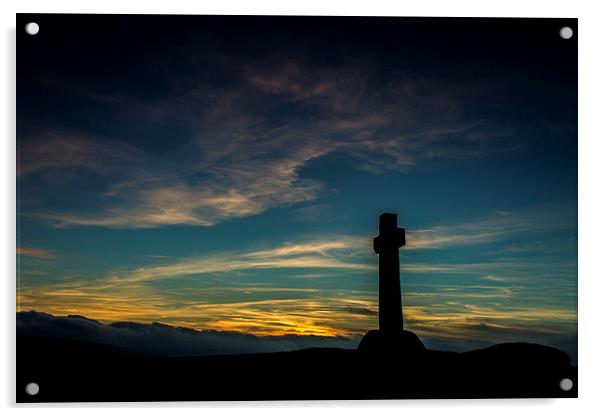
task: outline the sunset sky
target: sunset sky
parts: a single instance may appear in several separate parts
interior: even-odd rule
[[[39,16],[39,35],[18,34],[17,82],[18,198],[18,308],[60,315],[77,314],[102,321],[158,322],[201,329],[231,330],[262,335],[297,334],[357,336],[377,327],[378,259],[371,248],[380,212],[397,212],[401,226],[407,228],[407,245],[400,250],[405,326],[422,337],[429,347],[458,349],[504,341],[544,342],[576,354],[577,305],[577,112],[576,39],[562,40],[557,31],[568,22],[559,20],[483,21],[336,18],[148,17],[93,17],[71,19]]]

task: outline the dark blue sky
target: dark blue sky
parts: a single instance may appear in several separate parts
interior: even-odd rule
[[[101,320],[157,321],[195,327],[268,334],[358,335],[377,325],[377,259],[370,248],[380,212],[396,212],[408,233],[408,245],[400,251],[406,325],[435,347],[457,349],[494,342],[525,340],[552,344],[574,353],[576,336],[577,42],[559,38],[558,28],[577,21],[554,20],[345,18],[61,16],[35,16],[42,29],[37,36],[18,35],[17,104],[19,205],[19,307],[59,314],[77,313]]]

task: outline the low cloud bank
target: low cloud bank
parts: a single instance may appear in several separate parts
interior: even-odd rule
[[[16,326],[18,336],[36,336],[94,342],[116,346],[149,353],[172,356],[184,356],[253,353],[287,351],[316,347],[356,348],[360,338],[288,335],[278,336],[257,336],[238,332],[216,331],[198,331],[190,328],[176,327],[158,323],[149,324],[129,322],[118,322],[106,324],[79,315],[59,316],[33,311],[18,312]]]

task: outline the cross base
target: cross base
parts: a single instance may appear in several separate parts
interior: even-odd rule
[[[407,357],[425,352],[425,348],[419,337],[411,331],[404,330],[400,331],[397,335],[385,334],[381,331],[377,330],[370,330],[363,337],[358,347],[359,351],[371,354],[382,354],[389,355],[396,354],[400,356]]]

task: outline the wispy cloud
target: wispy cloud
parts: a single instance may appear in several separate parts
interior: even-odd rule
[[[23,285],[19,290],[18,299],[19,310],[37,309],[60,315],[84,315],[106,322],[129,320],[140,322],[160,322],[199,329],[214,329],[264,335],[280,335],[285,334],[357,337],[375,327],[378,308],[378,295],[375,279],[372,290],[353,290],[349,287],[304,285],[308,280],[313,283],[318,279],[330,279],[353,272],[360,276],[377,276],[376,257],[368,254],[370,238],[332,236],[328,239],[314,239],[240,251],[223,252],[188,259],[164,259],[166,263],[122,272],[94,280],[64,281],[54,284]],[[440,264],[402,262],[401,268],[405,278],[403,299],[406,326],[436,345],[474,345],[474,339],[490,343],[516,340],[551,340],[573,332],[577,309],[571,303],[549,303],[549,293],[559,290],[566,295],[567,288],[543,275],[544,287],[525,286],[520,283],[526,275],[533,282],[542,266],[529,261],[501,260],[497,262]],[[277,274],[284,271],[295,272],[282,284],[257,282],[251,279],[235,279],[236,272],[260,270]],[[462,276],[461,280],[453,278],[444,283],[438,282],[433,291],[423,276]],[[188,278],[184,285],[166,286],[159,281]],[[211,280],[207,278],[220,274],[225,279]],[[559,269],[562,265],[547,264],[550,268]],[[198,276],[196,285],[190,276]],[[219,285],[220,280],[229,283],[225,286]],[[200,284],[207,279],[208,285]]]
[[[73,169],[87,170],[99,175],[118,175],[122,179],[108,184],[105,190],[101,193],[100,212],[89,211],[85,214],[77,212],[33,212],[24,214],[50,221],[58,227],[73,226],[100,226],[120,228],[142,228],[182,224],[202,226],[209,226],[226,219],[255,215],[272,207],[312,200],[320,185],[311,181],[299,179],[296,170],[312,154],[300,155],[298,160],[277,160],[263,165],[258,163],[246,166],[211,168],[204,172],[210,177],[200,180],[188,179],[189,171],[183,172],[157,157],[151,157],[141,152],[131,152],[110,143],[90,146],[88,142],[68,137],[59,137],[46,142],[43,149],[35,148],[35,152],[44,162],[23,165],[21,175],[29,175],[41,172],[53,180],[60,174],[66,180],[77,180],[77,174],[73,177]]]
[[[292,288],[253,288],[230,287],[222,289],[231,294],[231,300],[206,302],[179,296],[175,293],[131,286],[113,293],[100,288],[82,288],[74,289],[55,287],[25,288],[19,299],[20,310],[40,308],[55,314],[76,314],[89,316],[107,322],[119,320],[131,320],[145,322],[157,321],[201,329],[233,330],[265,335],[292,333],[329,335],[347,335],[361,334],[374,326],[378,308],[377,292],[362,292],[346,290],[314,290],[307,292],[305,297],[276,298],[275,294],[282,291],[295,292]],[[404,295],[404,315],[409,327],[426,335],[458,339],[471,338],[480,325],[486,325],[535,331],[547,331],[560,333],[576,321],[576,308],[559,305],[555,306],[522,304],[514,296],[511,288],[500,286],[460,286],[447,286],[454,291],[410,291]],[[260,300],[240,300],[240,291],[255,291],[264,294]]]
[[[303,239],[292,242],[278,244],[268,248],[225,251],[196,257],[180,258],[162,264],[142,267],[112,277],[114,282],[139,282],[178,278],[186,276],[266,269],[325,269],[364,272],[375,272],[377,260],[371,249],[372,235],[356,236],[338,234],[323,238]],[[455,224],[408,231],[407,244],[402,251],[438,249],[505,241],[512,238],[570,228],[573,220],[560,215],[560,210],[547,208],[540,213],[538,209],[522,212],[509,212],[502,215],[498,214],[468,223]],[[401,262],[401,271],[408,273],[430,273],[465,274],[486,273],[485,276],[495,276],[504,267],[522,271],[531,270],[539,265],[517,259],[499,259],[470,263],[450,263],[440,262],[418,263],[410,259]],[[556,262],[548,260],[546,265],[552,265]]]
[[[62,315],[86,315],[105,322],[129,320],[141,322],[151,322],[155,321],[194,328],[245,332],[260,335],[298,334],[302,335],[345,336],[358,334],[373,325],[377,309],[373,294],[364,295],[348,291],[330,292],[309,292],[307,297],[277,298],[279,291],[296,292],[288,288],[265,289],[260,300],[241,300],[241,291],[253,288],[224,288],[231,300],[216,302],[204,302],[197,299],[184,299],[171,292],[160,293],[149,288],[126,288],[121,292],[110,292],[96,288],[82,288],[74,289],[54,287],[39,288],[27,288],[18,296],[19,311],[36,309]]]
[[[180,277],[190,275],[197,275],[259,269],[331,269],[363,271],[375,271],[375,264],[365,263],[362,258],[358,259],[353,255],[364,246],[368,246],[364,239],[342,236],[336,239],[322,240],[315,240],[302,243],[286,244],[269,249],[248,252],[234,251],[186,259],[167,264],[136,269],[122,276],[113,278],[115,282],[137,282]]]
[[[27,290],[19,299],[21,310],[40,309],[58,315],[83,315],[106,322],[129,321],[149,323],[158,322],[203,330],[235,331],[263,336],[284,334],[358,337],[377,325],[377,292],[365,293],[339,290],[339,295],[324,290],[307,298],[278,299],[267,294],[265,298],[251,301],[207,302],[179,299],[175,294],[151,292],[145,293],[129,292],[109,294],[90,290],[60,290],[56,287]],[[413,292],[404,297],[404,318],[406,327],[440,348],[455,349],[461,344],[468,348],[501,342],[522,341],[553,343],[558,339],[576,334],[576,309],[558,306],[522,305],[511,302],[513,297],[507,294],[502,297],[509,304],[500,303],[500,297],[491,293],[480,296],[471,292],[472,288],[456,287],[457,291],[440,294],[429,292]],[[493,292],[504,288],[488,287]],[[236,292],[240,288],[229,288]]]
[[[453,89],[432,80],[400,74],[385,84],[375,76],[377,70],[372,63],[361,62],[334,68],[311,67],[301,59],[296,60],[280,56],[266,57],[263,61],[234,65],[231,57],[220,55],[213,59],[214,71],[227,73],[235,82],[231,85],[216,83],[202,77],[178,80],[164,100],[149,102],[118,92],[105,91],[98,93],[88,86],[59,81],[47,84],[106,107],[117,118],[137,118],[138,122],[163,125],[174,121],[192,132],[168,153],[155,153],[136,147],[141,140],[122,141],[62,131],[58,128],[43,137],[23,137],[19,160],[20,181],[27,187],[31,178],[43,179],[45,189],[60,189],[60,185],[70,181],[101,180],[102,186],[88,192],[84,211],[76,202],[51,211],[40,206],[44,193],[23,202],[23,213],[46,220],[59,227],[76,226],[94,226],[120,228],[144,228],[177,225],[211,226],[229,219],[253,216],[273,208],[319,199],[324,184],[303,177],[300,172],[310,161],[337,152],[344,152],[358,160],[357,167],[377,173],[387,170],[407,170],[425,160],[470,158],[493,152],[512,150],[514,145],[498,139],[509,135],[508,127],[498,125],[495,120],[469,118],[460,104],[487,94],[486,87],[457,84]],[[296,112],[278,112],[278,108],[292,105],[299,107]]]
[[[576,225],[576,218],[567,215],[566,211],[561,208],[565,206],[556,204],[536,207],[527,211],[511,212],[498,212],[491,216],[470,222],[444,226],[438,226],[408,231],[406,250],[410,250],[481,244],[498,241],[515,236],[529,234],[531,235],[561,230],[573,229]],[[514,244],[510,247],[519,247]]]
[[[19,153],[18,173],[21,179],[34,174],[44,175],[51,182],[70,179],[71,178],[58,176],[64,174],[76,175],[84,171],[92,172],[101,176],[108,176],[116,173],[139,178],[152,178],[158,166],[151,168],[149,164],[149,155],[136,147],[117,141],[101,138],[83,137],[79,135],[74,135],[54,133],[48,133],[40,137],[32,137],[22,142]]]
[[[515,282],[519,279],[517,277],[505,276],[500,276],[492,274],[488,274],[490,275],[483,276],[482,279],[484,280],[498,282]]]
[[[17,255],[21,255],[25,256],[41,258],[49,258],[55,255],[54,251],[46,249],[41,248],[37,248],[17,246],[16,251]]]

